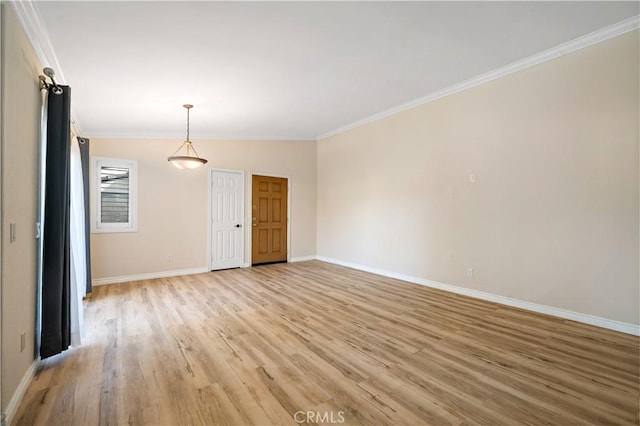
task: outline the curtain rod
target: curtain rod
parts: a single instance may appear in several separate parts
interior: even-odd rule
[[[52,92],[57,95],[64,93],[62,89],[55,81],[54,77],[55,73],[53,69],[48,67],[42,69],[44,74],[39,76],[40,85],[40,89],[48,90],[52,88]],[[48,83],[46,79],[48,76],[52,83]]]

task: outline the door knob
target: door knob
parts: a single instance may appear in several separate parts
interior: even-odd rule
[[[242,224],[236,224],[235,227],[237,228],[241,228],[242,226]]]

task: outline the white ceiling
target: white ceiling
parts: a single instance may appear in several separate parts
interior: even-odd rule
[[[550,48],[638,14],[638,2],[154,2],[81,2],[41,2],[35,3],[60,66],[58,72],[72,88],[73,115],[82,133],[89,137],[185,137],[185,102],[196,105],[191,112],[191,138],[313,139],[328,132]]]

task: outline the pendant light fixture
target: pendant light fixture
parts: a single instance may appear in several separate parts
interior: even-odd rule
[[[168,159],[174,166],[180,169],[195,169],[207,163],[206,159],[199,157],[192,145],[192,143],[189,138],[189,111],[194,106],[190,104],[186,104],[182,106],[187,109],[187,138],[182,144]],[[182,149],[186,150],[186,155],[177,155]]]

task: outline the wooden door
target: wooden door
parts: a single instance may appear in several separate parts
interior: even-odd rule
[[[252,265],[267,263],[287,261],[287,213],[288,179],[282,178],[253,175],[252,183]]]
[[[241,267],[243,263],[243,245],[244,235],[242,226],[243,222],[244,182],[243,172],[211,170],[211,177],[211,269],[216,270]]]

